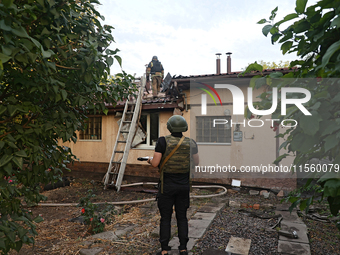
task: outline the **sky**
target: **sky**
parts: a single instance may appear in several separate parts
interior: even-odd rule
[[[125,72],[139,77],[145,73],[145,67],[155,54],[163,65],[165,74],[189,76],[193,75],[212,74],[216,73],[216,53],[221,53],[221,72],[226,73],[226,66],[227,52],[231,52],[231,72],[242,71],[247,65],[256,61],[275,62],[296,60],[296,54],[282,55],[279,44],[272,45],[270,36],[266,37],[262,34],[262,25],[256,23],[263,18],[268,19],[273,9],[278,6],[278,12],[275,22],[287,15],[294,12],[296,0],[286,0],[282,1],[272,0],[216,0],[212,1],[204,0],[159,0],[155,1],[149,0],[100,0],[101,4],[97,9],[106,19],[101,23],[114,26],[113,34],[115,41],[109,48],[121,50],[118,55],[122,58],[122,68]],[[111,75],[122,71],[116,61],[111,70]]]

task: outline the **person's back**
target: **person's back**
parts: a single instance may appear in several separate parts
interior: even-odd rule
[[[153,56],[152,60],[148,65],[146,73],[147,82],[149,80],[148,78],[151,73],[152,84],[152,88],[153,96],[156,97],[160,91],[160,87],[162,80],[164,77],[164,69],[160,61],[159,61],[157,56]]]
[[[160,61],[158,59],[154,59],[149,63],[149,67],[152,69],[150,71],[151,75],[156,75],[156,73],[160,73],[158,75],[164,70],[162,65]]]
[[[153,159],[147,161],[155,167],[159,166],[160,172],[160,183],[159,191],[157,196],[158,200],[158,206],[161,214],[160,231],[160,240],[162,252],[157,254],[165,254],[172,248],[167,245],[170,239],[171,217],[174,205],[176,214],[178,231],[178,235],[180,242],[179,249],[183,255],[188,254],[186,250],[186,245],[188,241],[188,221],[186,215],[187,210],[189,207],[190,199],[189,195],[190,191],[190,170],[194,165],[198,165],[198,151],[196,142],[192,139],[183,136],[181,133],[187,131],[188,127],[186,120],[182,116],[176,115],[170,117],[167,123],[167,127],[171,134],[167,136],[158,138]]]

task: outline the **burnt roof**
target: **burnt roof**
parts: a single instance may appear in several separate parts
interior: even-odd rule
[[[149,91],[149,93],[145,91],[143,95],[142,102],[142,110],[158,110],[178,108],[182,109],[184,107],[180,104],[183,100],[184,99],[181,97],[176,97],[168,95],[164,93],[159,93],[159,97],[153,98],[152,93],[152,91]],[[107,107],[109,111],[109,113],[114,113],[118,111],[123,111],[126,101],[127,100],[123,100],[121,101],[117,101],[117,103],[115,106],[111,105],[107,105]]]

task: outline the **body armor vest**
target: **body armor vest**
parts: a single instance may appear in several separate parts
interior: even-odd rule
[[[150,65],[151,69],[151,74],[155,74],[157,72],[162,72],[163,70],[162,65],[161,67],[161,62],[157,61],[154,61],[154,60],[150,63],[151,67]]]
[[[191,158],[190,149],[191,143],[191,139],[187,137],[186,136],[182,143],[173,155],[169,159],[164,165],[162,169],[159,169],[164,173],[186,173],[190,172],[190,165],[194,162]],[[165,136],[166,144],[166,150],[164,154],[161,159],[160,165],[163,165],[162,164],[165,159],[172,151],[176,146],[178,143],[180,139],[180,137],[175,137],[171,135],[167,135],[169,136]]]

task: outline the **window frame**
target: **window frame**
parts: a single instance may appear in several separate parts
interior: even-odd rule
[[[231,116],[229,115],[225,116],[218,116],[212,115],[214,116],[196,116],[195,122],[196,126],[196,143],[199,145],[231,145],[232,141],[232,128],[230,124]],[[200,141],[198,131],[198,120],[201,119],[209,119],[207,118],[216,119],[228,119],[229,123],[224,125],[229,125],[229,128],[226,129],[229,130],[229,136],[230,142],[211,142],[213,141],[208,142],[204,142]],[[212,128],[211,126],[210,129]],[[218,135],[217,138],[218,140]]]
[[[159,139],[160,129],[160,115],[159,111],[153,111],[147,112],[143,111],[145,112],[141,112],[141,115],[146,115],[147,117],[146,126],[146,130],[145,130],[147,134],[146,140],[146,144],[140,144],[135,147],[135,149],[155,149],[155,145],[157,144],[153,145],[151,143],[151,136],[150,132],[151,128],[150,124],[151,122],[151,114],[157,114],[158,116],[158,137]]]
[[[88,116],[86,120],[84,122],[85,125],[88,125],[92,119],[94,121],[90,123],[93,124],[92,132],[96,132],[93,130],[96,130],[95,125],[95,123],[100,123],[99,131],[100,135],[100,138],[94,139],[87,139],[81,138],[81,136],[90,135],[91,137],[91,132],[90,134],[86,134],[86,132],[90,129],[87,127],[86,129],[82,130],[79,131],[78,136],[78,141],[88,141],[95,142],[102,141],[103,137],[103,131],[102,133],[103,127],[103,121],[102,116]],[[97,122],[94,120],[99,119],[101,120]],[[93,133],[93,135],[97,135],[95,134]]]

